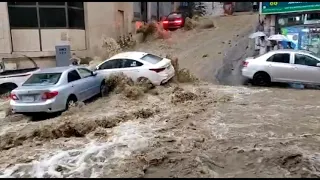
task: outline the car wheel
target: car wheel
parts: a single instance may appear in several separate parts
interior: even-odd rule
[[[2,84],[0,87],[0,94],[10,93],[11,91],[18,87],[16,84],[12,83],[4,83],[6,84]]]
[[[137,79],[138,84],[142,85],[148,88],[148,89],[152,89],[154,86],[154,85],[149,79],[144,77],[141,77]]]
[[[259,86],[268,86],[271,84],[271,80],[270,76],[267,73],[261,72],[257,73],[256,73],[253,78],[253,84]]]
[[[66,110],[70,109],[71,107],[75,107],[76,105],[77,100],[76,99],[75,97],[70,96],[67,101],[66,106]]]
[[[100,97],[102,97],[106,96],[108,92],[108,88],[106,84],[103,82],[102,84],[101,82],[100,89]]]

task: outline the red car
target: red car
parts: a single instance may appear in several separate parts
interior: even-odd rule
[[[186,15],[184,13],[178,12],[175,12],[171,13],[163,20],[162,25],[163,23],[163,28],[166,30],[174,30],[178,29],[182,27],[184,27]]]

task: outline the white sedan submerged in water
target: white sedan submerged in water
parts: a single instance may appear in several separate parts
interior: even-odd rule
[[[115,73],[123,73],[130,78],[135,82],[143,81],[148,80],[154,85],[160,85],[167,82],[175,75],[175,71],[170,59],[160,57],[149,53],[141,52],[123,52],[125,53],[120,53],[108,59],[96,66],[96,72],[103,75],[107,77]]]

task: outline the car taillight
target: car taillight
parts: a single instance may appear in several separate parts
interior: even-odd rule
[[[45,92],[42,97],[43,100],[51,99],[57,96],[58,94],[58,92],[57,91],[53,91],[51,92]]]
[[[19,99],[16,94],[11,93],[10,95],[10,99],[14,100],[18,100]]]
[[[164,23],[162,24],[168,24],[168,21],[166,20],[162,22]]]
[[[182,20],[180,18],[179,20],[175,20],[174,23],[181,24],[182,22]]]
[[[158,73],[166,69],[164,68],[157,68],[155,69],[150,69],[148,70],[153,71],[157,73]]]
[[[242,63],[243,67],[247,67],[249,62],[245,61],[243,61],[243,65]]]

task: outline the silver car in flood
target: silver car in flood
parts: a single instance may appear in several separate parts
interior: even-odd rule
[[[320,85],[320,58],[315,54],[311,52],[302,50],[292,50],[285,49],[272,51],[255,58],[248,58],[243,62],[242,75],[252,80],[254,85],[268,86],[272,82],[297,83],[317,85]]]
[[[50,113],[63,111],[69,108],[71,104],[75,103],[77,101],[84,101],[102,92],[103,93],[107,90],[104,81],[104,77],[84,67],[74,66],[68,66],[66,67],[61,67],[49,68],[38,71],[31,76],[20,86],[12,91],[10,95],[11,99],[10,104],[13,112],[17,113],[28,114],[26,113],[45,112]]]

